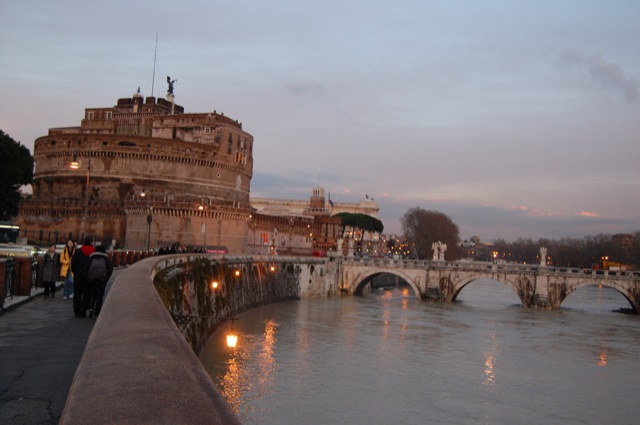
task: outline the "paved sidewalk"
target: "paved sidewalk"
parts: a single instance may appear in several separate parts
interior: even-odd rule
[[[32,297],[22,297],[6,298],[3,311],[0,315],[0,424],[22,425],[43,424],[58,424],[76,370],[95,321],[91,319],[74,318],[72,300],[62,300],[62,289],[57,290],[55,299],[44,300],[41,288],[32,291]],[[115,270],[107,288],[107,292],[119,271]]]

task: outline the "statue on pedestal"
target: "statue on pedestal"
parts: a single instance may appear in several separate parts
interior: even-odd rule
[[[338,238],[337,241],[337,245],[336,249],[338,257],[339,256],[343,256],[343,248],[344,238]]]
[[[542,267],[546,266],[547,256],[547,248],[545,247],[541,247],[540,250],[540,266]]]
[[[174,91],[174,85],[177,81],[177,79],[175,80],[171,80],[170,76],[167,76],[167,80],[168,86],[167,94],[172,95],[173,95]]]

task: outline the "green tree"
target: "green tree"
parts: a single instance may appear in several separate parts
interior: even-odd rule
[[[431,259],[433,254],[432,249],[432,244],[439,241],[444,243],[448,246],[444,257],[448,261],[454,261],[458,259],[459,253],[459,230],[457,225],[446,215],[437,211],[428,211],[419,207],[415,207],[406,212],[402,219],[402,226],[404,238],[409,245],[413,247],[415,255],[421,259]]]
[[[33,173],[34,161],[29,149],[17,142],[0,129],[0,220],[8,220],[14,217],[18,214],[20,198],[19,188],[23,185],[29,184],[33,182]]]
[[[381,233],[384,229],[383,223],[378,219],[366,214],[348,213],[344,212],[335,215],[341,218],[342,236],[347,226],[354,228],[362,229],[361,236],[361,242],[365,231]]]

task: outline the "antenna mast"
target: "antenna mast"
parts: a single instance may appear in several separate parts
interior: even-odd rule
[[[154,55],[153,75],[152,80],[152,88],[151,97],[155,96],[154,95],[155,76],[156,66],[157,49],[158,39],[158,31],[156,34],[155,48]]]

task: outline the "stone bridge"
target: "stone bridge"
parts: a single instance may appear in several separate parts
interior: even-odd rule
[[[640,311],[640,271],[621,271],[584,269],[515,264],[499,264],[483,262],[458,262],[399,260],[383,258],[347,258],[339,258],[339,288],[342,293],[360,294],[375,276],[385,273],[399,276],[411,286],[419,299],[446,302],[454,302],[461,289],[474,280],[486,278],[501,282],[511,287],[521,300],[523,307],[547,309],[557,309],[568,295],[580,288],[592,285],[599,285],[613,288],[622,294],[629,302],[632,310],[637,313]]]

